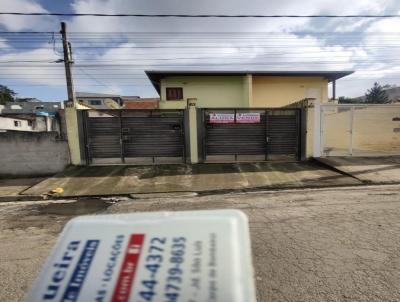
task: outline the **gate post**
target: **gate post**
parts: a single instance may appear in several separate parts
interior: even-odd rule
[[[322,137],[321,139],[322,133],[321,122],[322,108],[320,103],[315,101],[314,106],[314,119],[313,148],[313,157],[321,157],[321,147]]]
[[[81,155],[82,147],[80,138],[82,134],[80,136],[79,130],[80,128],[77,108],[73,107],[65,107],[65,115],[67,131],[68,143],[70,155],[71,165],[82,165]]]
[[[350,116],[350,128],[349,130],[350,134],[349,151],[350,156],[353,156],[353,141],[354,127],[354,119],[355,107],[353,106],[351,107]]]
[[[189,128],[190,156],[190,160],[192,164],[197,163],[198,163],[198,153],[197,122],[197,116],[196,103],[197,99],[193,98],[187,100],[188,104],[189,118]]]

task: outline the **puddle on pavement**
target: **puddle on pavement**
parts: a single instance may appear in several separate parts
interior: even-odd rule
[[[119,201],[117,200],[111,200],[97,199],[91,198],[93,199],[82,199],[75,202],[69,202],[65,203],[59,202],[50,202],[47,204],[41,204],[28,206],[11,213],[3,220],[4,224],[1,228],[14,230],[17,229],[25,229],[33,227],[47,230],[58,234],[66,222],[75,216],[92,214],[104,211],[110,206]]]
[[[86,199],[82,200],[79,200],[75,202],[61,203],[52,203],[41,205],[34,206],[34,210],[35,214],[40,215],[53,215],[70,216],[92,214],[101,211],[105,210],[115,202],[107,200],[97,199]]]

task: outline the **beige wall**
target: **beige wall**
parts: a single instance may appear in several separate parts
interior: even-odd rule
[[[330,156],[341,155],[349,155],[351,146],[353,155],[381,155],[400,154],[400,122],[397,120],[400,116],[400,106],[392,105],[368,105],[364,106],[360,105],[353,106],[353,114],[350,106],[324,106],[322,121],[323,135],[322,147],[324,155]]]
[[[201,108],[214,107],[249,107],[249,90],[248,85],[249,81],[247,76],[186,76],[184,77],[169,77],[161,81],[161,94],[160,109],[181,109],[186,108],[188,98],[193,98],[197,99],[197,107]],[[183,101],[166,101],[166,87],[183,87]]]
[[[80,154],[79,131],[78,125],[77,110],[76,108],[65,108],[65,116],[67,128],[67,132],[68,142],[71,159],[71,163],[74,165],[80,165],[82,164]]]
[[[252,93],[253,97],[252,102],[252,107],[281,107],[299,101],[308,97],[315,97],[319,94],[322,102],[328,102],[328,81],[322,77],[285,77],[263,76],[257,76],[253,75],[252,84]]]
[[[315,98],[319,101],[324,102],[328,102],[328,81],[322,77],[295,77],[246,75],[242,76],[192,76],[170,77],[161,80],[161,96],[160,109],[182,109],[187,107],[186,101],[189,97],[197,99],[197,107],[201,108],[224,107],[281,107],[301,100],[307,98]],[[166,87],[183,87],[183,100],[179,101],[166,101]]]

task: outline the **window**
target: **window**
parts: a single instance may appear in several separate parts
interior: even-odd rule
[[[31,126],[29,127],[33,126],[33,122],[30,120],[28,120],[28,126]]]
[[[44,106],[42,105],[38,105],[40,106],[36,106],[35,109],[36,110],[43,110],[44,108]]]
[[[89,104],[92,105],[97,106],[101,105],[101,100],[89,100]]]
[[[14,120],[14,126],[17,127],[21,127],[21,121],[18,121]]]
[[[170,88],[166,88],[166,99],[169,100],[182,100],[183,98],[183,88],[179,87],[168,87]]]

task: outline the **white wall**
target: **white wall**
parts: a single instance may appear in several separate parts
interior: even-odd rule
[[[0,116],[0,130],[6,130],[25,131],[33,131],[32,126],[28,125],[28,121],[26,120],[18,119],[14,118],[4,117]],[[14,121],[16,121],[20,122],[20,126],[18,127],[17,128],[14,124]]]

